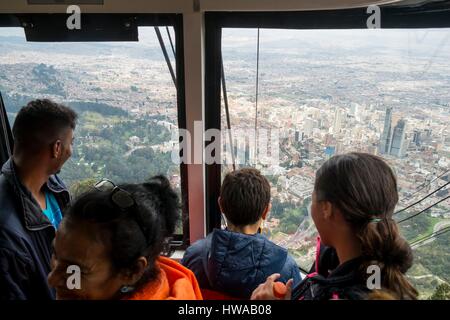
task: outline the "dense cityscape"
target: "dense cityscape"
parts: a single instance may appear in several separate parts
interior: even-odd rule
[[[308,213],[315,172],[325,160],[334,155],[353,151],[366,152],[382,156],[394,169],[398,179],[400,201],[397,211],[422,199],[418,204],[398,214],[398,219],[412,215],[431,207],[409,223],[400,225],[404,236],[411,242],[450,225],[450,203],[448,190],[450,159],[450,114],[448,42],[444,42],[449,31],[439,33],[396,31],[381,31],[367,39],[367,31],[293,31],[261,30],[258,109],[256,116],[256,30],[239,30],[239,37],[234,30],[224,30],[223,47],[224,62],[230,109],[231,129],[278,130],[280,137],[280,166],[256,164],[254,143],[243,138],[232,141],[234,146],[242,147],[248,164],[256,165],[268,176],[273,184],[272,193],[274,204],[268,225],[272,239],[281,245],[289,248],[301,266],[308,268],[313,260],[316,231]],[[410,276],[426,297],[430,282],[448,281],[448,273],[431,272],[417,263]],[[415,249],[420,261],[424,251],[443,250],[440,242],[448,243],[448,235],[444,235],[435,244],[431,238],[423,247]],[[438,263],[448,265],[450,256],[446,255]],[[225,112],[222,112],[222,127],[226,127]],[[424,196],[441,187],[439,191],[423,200]],[[230,170],[232,166],[225,166],[224,171]],[[253,128],[257,117],[258,128]],[[222,139],[230,142],[226,135]]]
[[[250,140],[234,141],[233,152],[244,154],[244,165],[259,167],[272,183],[273,208],[267,224],[269,236],[277,243],[288,248],[302,267],[308,269],[313,259],[316,231],[309,215],[309,207],[315,172],[332,155],[355,151],[367,152],[383,156],[394,169],[398,178],[400,197],[399,210],[418,200],[450,181],[450,69],[448,44],[439,44],[448,50],[434,50],[432,45],[438,43],[432,34],[416,47],[410,43],[408,49],[395,32],[374,37],[383,37],[383,41],[367,40],[363,34],[349,35],[347,31],[331,31],[313,35],[303,32],[262,32],[257,125],[255,129],[256,38],[254,30],[227,30],[224,34],[223,53],[230,108],[231,130],[279,130],[279,164],[266,165],[254,161],[256,153]],[[70,44],[33,44],[25,42],[23,35],[0,34],[0,88],[12,124],[17,109],[33,98],[45,97],[66,103],[79,112],[80,119],[76,134],[74,155],[64,168],[62,176],[74,191],[86,181],[107,177],[117,181],[138,181],[158,173],[167,174],[175,186],[180,188],[179,166],[171,161],[170,155],[174,147],[172,132],[177,126],[176,91],[156,39],[150,30],[143,30],[140,43]],[[419,262],[410,275],[426,298],[440,282],[448,282],[450,261],[448,254],[449,236],[445,235],[416,249]],[[408,240],[412,241],[450,225],[450,200],[445,200],[428,210],[416,220],[403,226],[402,231]],[[450,187],[445,187],[398,216],[409,216],[448,197]],[[439,263],[426,256],[440,251]],[[232,168],[228,163],[222,167],[224,173]],[[224,111],[221,127],[226,128]],[[229,143],[225,134],[223,141]]]

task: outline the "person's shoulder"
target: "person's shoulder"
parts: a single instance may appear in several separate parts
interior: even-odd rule
[[[206,237],[198,240],[193,243],[186,251],[190,251],[194,252],[200,250],[202,250],[210,245],[211,241],[211,237],[209,236]]]
[[[278,245],[264,236],[260,236],[265,239],[267,247],[274,252],[274,256],[278,258],[285,258],[284,268],[283,269],[285,270],[295,268],[293,269],[298,269],[298,266],[294,258],[289,253],[287,249]]]
[[[28,230],[25,228],[22,215],[18,208],[20,207],[20,200],[16,194],[7,186],[8,182],[6,182],[0,176],[0,248],[5,253],[7,251],[15,254],[20,257],[25,256],[29,253],[29,237]]]
[[[67,187],[61,178],[56,174],[52,175],[51,175],[48,180],[48,186],[52,189],[58,191],[66,191],[67,189]]]
[[[292,277],[294,281],[294,286],[298,284],[302,279],[302,276],[298,265],[294,258],[288,253],[285,264],[284,269],[286,272],[290,273],[290,277]]]
[[[291,255],[292,254],[287,253],[286,261],[285,264],[286,266],[298,268],[297,264],[295,260]]]
[[[0,175],[0,230],[9,229],[11,228],[16,229],[21,225],[18,209],[16,208],[20,207],[20,200],[18,196],[12,189],[7,181]]]
[[[0,174],[0,201],[10,200],[11,199],[10,195],[11,197],[14,193],[8,180],[5,176],[4,174]]]
[[[258,234],[256,235],[259,241],[263,241],[266,248],[266,249],[270,250],[277,256],[289,256],[288,251],[287,249],[278,245],[269,239],[265,236],[260,234]]]
[[[196,241],[186,249],[180,264],[186,265],[184,266],[191,264],[194,259],[199,258],[204,254],[206,250],[208,250],[209,245],[207,244],[211,241],[210,237],[205,237],[207,238],[201,239]]]

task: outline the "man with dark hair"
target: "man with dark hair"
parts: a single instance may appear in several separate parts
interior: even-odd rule
[[[281,273],[280,281],[286,282],[290,279],[294,279],[294,284],[299,283],[301,279],[298,267],[292,257],[288,254],[287,250],[276,245],[261,234],[261,227],[271,208],[270,199],[270,183],[257,169],[245,168],[225,175],[218,201],[221,211],[225,216],[228,227],[224,230],[216,229],[204,239],[198,241],[188,248],[181,262],[194,272],[202,289],[211,290],[222,293],[229,297],[249,299],[254,289],[273,273]]]
[[[13,155],[2,167],[0,178],[0,300],[10,299],[54,299],[54,291],[47,285],[47,276],[51,270],[50,263],[52,252],[51,244],[55,235],[55,231],[62,218],[62,211],[69,203],[70,197],[65,185],[56,175],[72,154],[73,136],[77,118],[76,113],[68,107],[46,100],[34,100],[21,109],[17,115],[13,126],[14,146]]]

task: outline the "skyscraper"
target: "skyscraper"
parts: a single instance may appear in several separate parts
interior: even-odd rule
[[[251,160],[250,149],[250,144],[248,140],[246,138],[245,143],[245,147],[244,151],[245,157],[245,164],[248,165],[250,164],[252,159]]]
[[[404,157],[406,153],[407,146],[406,139],[406,120],[402,119],[399,120],[394,128],[392,128],[392,107],[386,107],[386,113],[383,132],[381,138],[379,146],[379,150],[381,154],[387,154],[392,155],[398,157]]]
[[[308,117],[308,118],[305,119],[304,124],[304,135],[311,137],[313,133],[314,124],[314,120],[313,119]]]
[[[412,142],[417,146],[420,146],[421,142],[421,132],[418,130],[414,130]]]
[[[295,133],[295,142],[299,142],[303,140],[304,138],[304,134],[305,134],[300,128],[296,128]]]
[[[386,112],[383,131],[380,142],[380,150],[379,150],[381,154],[389,154],[390,147],[392,134],[392,107],[388,107],[386,108]]]
[[[338,108],[336,108],[335,115],[333,130],[333,134],[334,132],[335,134],[340,133],[342,126],[342,111]]]
[[[406,146],[407,148],[406,140],[406,122],[404,119],[400,119],[397,123],[397,124],[394,128],[392,136],[392,141],[390,151],[389,153],[394,156],[399,157],[404,157],[406,153]]]

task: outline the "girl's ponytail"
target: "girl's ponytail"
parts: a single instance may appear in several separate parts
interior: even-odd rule
[[[381,285],[383,290],[387,290],[400,299],[416,299],[418,294],[406,278],[405,274],[412,265],[413,261],[413,255],[410,246],[400,234],[396,223],[392,218],[395,207],[398,201],[398,195],[396,178],[390,167],[379,157],[364,153],[350,153],[332,157],[317,171],[314,189],[319,201],[329,201],[339,209],[348,223],[353,227],[359,240],[364,261],[360,274],[363,279],[368,279],[367,268],[371,265],[379,265],[381,273]]]
[[[399,233],[398,226],[394,220],[389,218],[374,222],[370,222],[360,229],[357,235],[361,244],[361,249],[364,254],[365,262],[362,267],[361,273],[367,272],[369,265],[376,265],[380,267],[381,273],[381,284],[382,288],[396,295],[398,299],[416,299],[418,295],[417,291],[406,278],[405,274],[413,264],[413,254],[411,248],[408,243]]]

